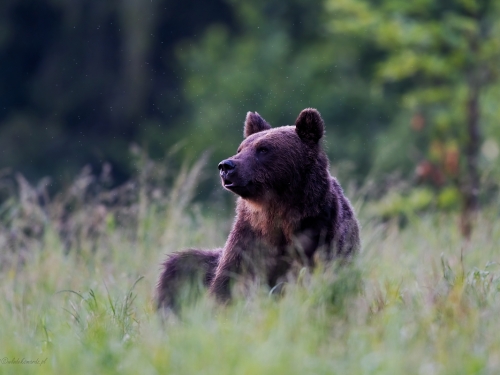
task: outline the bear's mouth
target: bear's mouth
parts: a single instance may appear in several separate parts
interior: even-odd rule
[[[237,186],[234,183],[234,182],[227,178],[222,178],[223,186],[226,188],[230,189],[232,187]]]
[[[234,181],[227,178],[222,178],[222,184],[224,188],[244,198],[249,195],[248,185],[243,185],[239,184]]]

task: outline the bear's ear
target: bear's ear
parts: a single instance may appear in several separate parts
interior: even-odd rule
[[[302,110],[295,122],[296,130],[299,137],[304,141],[316,143],[321,139],[324,133],[324,122],[320,114],[316,109],[312,108],[307,108]]]
[[[271,129],[271,126],[256,112],[248,112],[246,118],[244,126],[244,139],[251,135],[258,132],[266,130]]]

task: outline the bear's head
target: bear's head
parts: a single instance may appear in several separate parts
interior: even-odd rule
[[[245,200],[261,203],[277,200],[281,197],[303,195],[310,191],[311,187],[316,190],[321,190],[317,184],[324,186],[328,178],[328,161],[326,155],[321,147],[320,141],[324,133],[324,123],[319,112],[315,109],[307,108],[302,111],[297,118],[294,126],[285,126],[273,128],[256,112],[248,112],[246,118],[244,126],[244,140],[240,145],[235,155],[219,163],[218,167],[220,172],[221,181],[224,188],[240,196]]]

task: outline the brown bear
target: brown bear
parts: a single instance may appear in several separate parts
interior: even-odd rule
[[[244,139],[234,156],[222,161],[218,166],[223,187],[239,196],[237,203],[235,220],[224,248],[210,251],[193,249],[171,254],[163,265],[163,271],[157,284],[158,307],[174,308],[178,306],[180,289],[185,285],[194,283],[203,284],[217,300],[223,302],[229,300],[231,295],[231,286],[236,279],[263,280],[272,288],[291,268],[294,263],[312,266],[318,256],[326,261],[335,259],[348,260],[360,248],[359,226],[350,203],[336,179],[330,175],[328,160],[320,141],[325,132],[323,119],[317,109],[307,108],[300,113],[294,125],[273,128],[257,113],[248,112],[244,126]]]

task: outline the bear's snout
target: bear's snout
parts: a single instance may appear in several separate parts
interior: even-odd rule
[[[230,172],[232,170],[236,167],[235,163],[233,161],[226,159],[228,160],[224,160],[218,164],[218,168],[221,174]]]
[[[232,178],[236,167],[236,165],[232,160],[226,159],[219,163],[218,167],[219,171],[222,181],[224,188],[229,188],[234,185],[233,184]]]

